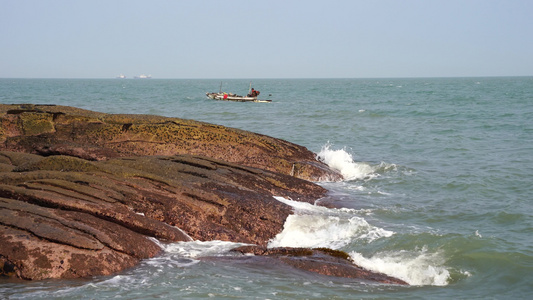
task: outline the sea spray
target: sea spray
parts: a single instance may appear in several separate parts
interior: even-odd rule
[[[269,242],[268,247],[307,247],[311,248],[324,247],[335,249],[341,249],[351,244],[368,244],[378,239],[391,237],[395,232],[371,225],[363,218],[358,216],[360,211],[353,209],[334,209],[312,205],[308,203],[294,201],[281,197],[273,197],[277,200],[293,207],[295,214],[289,216],[285,222],[283,231]],[[380,252],[368,258],[354,250],[349,253],[356,264],[369,270],[382,273],[402,279],[412,285],[433,285],[440,286],[447,285],[451,273],[443,266],[444,260],[442,253],[430,253],[426,246],[420,249]]]
[[[288,217],[284,225],[283,231],[270,241],[268,247],[326,247],[334,249],[338,249],[343,247],[355,240],[368,243],[378,238],[392,236],[394,232],[370,225],[365,219],[355,215],[358,210],[350,209],[332,209],[324,207],[316,206],[306,203],[294,201],[280,197],[274,197],[278,200],[295,208],[295,214]]]
[[[317,155],[317,160],[324,162],[326,164],[333,169],[339,171],[343,176],[345,180],[359,180],[371,178],[377,176],[374,169],[371,165],[365,163],[359,162],[355,162],[351,154],[346,151],[346,149],[332,150],[331,147],[332,145],[328,142],[323,146],[321,150]]]
[[[429,253],[426,246],[414,251],[400,251],[376,253],[372,257],[368,258],[355,251],[349,253],[355,264],[372,271],[379,272],[401,279],[412,285],[429,285],[442,286],[447,285],[450,277],[450,273],[443,265],[444,261],[442,253]]]

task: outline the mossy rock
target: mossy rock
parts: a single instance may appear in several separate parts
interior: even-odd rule
[[[47,113],[39,112],[24,112],[19,116],[22,122],[22,126],[24,131],[24,134],[29,135],[38,135],[44,133],[49,133],[54,131],[53,115]]]
[[[66,155],[95,160],[104,160],[117,157],[187,154],[198,155],[256,168],[272,171],[311,181],[338,180],[342,178],[340,174],[315,159],[315,155],[304,147],[282,140],[238,129],[191,120],[150,115],[105,114],[65,106],[41,105],[0,105],[0,120],[3,131],[0,131],[0,150],[7,150],[48,155]]]
[[[4,151],[0,151],[0,163],[9,164],[16,167],[25,164],[38,162],[43,159],[43,157],[38,155],[27,153],[18,152]]]
[[[336,250],[328,248],[313,248],[313,250],[315,250],[331,256],[343,259],[350,261],[352,261],[352,259],[349,254],[345,252],[340,250]]]

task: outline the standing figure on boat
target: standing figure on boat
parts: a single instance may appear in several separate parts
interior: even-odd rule
[[[246,96],[251,97],[257,97],[260,93],[260,92],[256,90],[253,88],[252,88],[250,93]]]

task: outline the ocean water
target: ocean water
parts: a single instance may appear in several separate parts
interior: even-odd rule
[[[111,276],[74,280],[55,280],[24,282],[0,279],[0,298],[13,299],[148,299],[153,298],[176,299],[375,299],[529,299],[533,294],[533,77],[506,77],[498,78],[332,79],[255,79],[252,86],[261,92],[260,98],[274,100],[270,103],[241,103],[209,100],[204,92],[223,90],[243,94],[247,92],[250,80],[76,79],[0,79],[0,104],[23,103],[68,105],[108,113],[152,114],[192,119],[258,132],[303,145],[317,154],[317,158],[342,172],[346,179],[341,182],[321,182],[332,193],[322,201],[335,204],[336,209],[293,202],[289,199],[276,198],[294,207],[294,214],[288,218],[283,231],[270,242],[270,246],[328,247],[345,251],[361,266],[401,278],[412,285],[406,287],[315,275],[281,266],[203,259],[207,256],[228,256],[228,250],[239,245],[221,241],[160,244],[164,251],[161,256],[143,261],[139,266]]]

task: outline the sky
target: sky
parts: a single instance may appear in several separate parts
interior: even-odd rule
[[[274,0],[262,1],[228,0],[126,0],[45,0],[0,0],[0,78],[113,78],[121,74],[131,77],[144,74],[157,78],[393,78],[416,77],[533,76],[533,0],[356,0]]]

